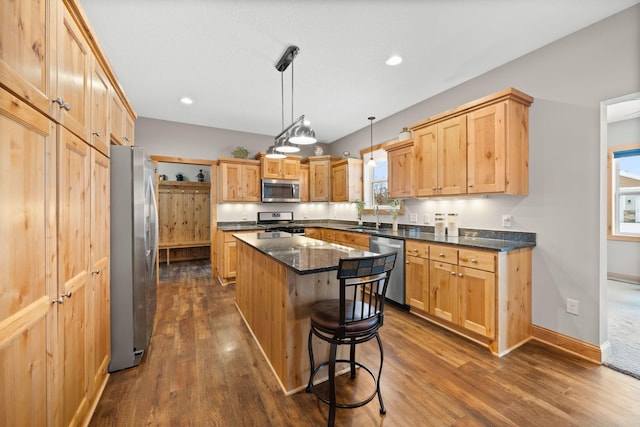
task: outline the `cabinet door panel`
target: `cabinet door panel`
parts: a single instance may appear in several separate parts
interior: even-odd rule
[[[243,165],[243,182],[242,186],[243,192],[243,201],[248,201],[259,202],[261,199],[260,174],[260,165]]]
[[[285,179],[298,179],[298,176],[300,168],[300,159],[293,159],[287,158],[282,160],[281,165],[283,177]]]
[[[415,192],[417,197],[423,197],[437,194],[437,181],[438,177],[437,172],[438,168],[437,143],[437,125],[432,125],[416,131],[414,135],[414,156],[415,170],[414,174],[415,180]]]
[[[12,95],[0,88],[0,201],[0,216],[4,219],[0,224],[0,254],[0,269],[4,277],[0,281],[0,366],[2,370],[0,385],[0,411],[3,426],[26,425],[32,426],[54,425],[55,409],[61,404],[54,364],[57,359],[57,337],[58,307],[50,302],[58,296],[57,284],[55,199],[56,189],[56,137],[53,122]]]
[[[505,177],[506,165],[506,151],[505,103],[494,104],[468,114],[468,193],[477,193],[504,192],[506,181]]]
[[[466,116],[460,116],[444,121],[438,124],[438,186],[439,194],[444,195],[451,195],[466,194],[467,178],[467,155],[466,120]]]
[[[56,2],[59,6],[58,12],[61,17],[58,22],[57,33],[57,44],[56,48],[58,53],[56,89],[53,93],[54,97],[61,97],[64,103],[69,105],[68,109],[62,107],[57,104],[53,103],[52,108],[57,111],[60,122],[66,127],[84,140],[88,141],[90,94],[89,89],[90,67],[91,54],[85,39],[72,17],[62,2]]]
[[[399,198],[410,197],[414,195],[412,182],[413,180],[413,169],[412,167],[414,154],[412,146],[399,149],[389,152],[388,159],[388,166],[389,198]]]
[[[108,118],[110,97],[109,92],[110,85],[102,69],[98,63],[94,60],[93,65],[93,70],[91,82],[91,126],[90,130],[91,136],[90,143],[108,157],[109,153]]]
[[[107,378],[107,370],[110,357],[110,295],[109,282],[110,251],[109,236],[110,222],[109,159],[93,149],[91,155],[92,160],[91,205],[91,285],[89,294],[87,331],[88,359],[89,396],[93,396],[100,390],[101,386]]]
[[[458,313],[457,267],[451,264],[434,261],[430,261],[430,273],[429,284],[430,288],[429,311],[432,315],[448,321],[457,323]]]
[[[406,275],[406,304],[413,308],[428,312],[429,302],[429,296],[428,292],[429,286],[429,260],[414,256],[407,256]]]
[[[64,332],[62,342],[64,368],[61,374],[63,385],[63,425],[79,422],[83,411],[87,409],[87,394],[88,382],[85,359],[86,346],[87,302],[87,290],[90,278],[89,263],[90,219],[89,187],[90,179],[90,157],[89,146],[64,128],[59,127],[58,180],[58,212],[59,286],[64,294],[69,295],[60,306]]]
[[[3,1],[0,5],[0,67],[0,84],[7,87],[21,98],[32,104],[43,113],[48,114],[50,106],[49,95],[49,57],[51,53],[50,40],[51,27],[55,14],[49,14],[47,9],[48,1]]]
[[[329,161],[319,161],[315,162],[310,162],[310,201],[329,201],[330,197],[330,179],[331,173]]]
[[[495,338],[495,274],[488,272],[464,267],[460,267],[459,275],[460,307],[460,325],[467,329],[490,338]]]
[[[332,201],[336,202],[343,201],[348,201],[347,187],[348,183],[347,176],[347,164],[332,167]]]

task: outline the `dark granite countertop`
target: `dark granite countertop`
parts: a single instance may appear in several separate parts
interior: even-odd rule
[[[372,226],[359,227],[354,223],[334,221],[298,221],[293,224],[301,227],[328,228],[342,231],[357,232],[377,236],[389,237],[404,240],[415,240],[433,243],[454,245],[478,249],[493,250],[502,252],[525,248],[535,248],[535,233],[511,231],[468,229],[460,228],[460,237],[450,237],[436,238],[433,232],[433,227],[425,226],[409,226],[403,225],[395,232],[388,228],[382,228],[377,230]],[[254,223],[230,223],[219,225],[219,229],[226,231],[246,231],[259,230],[264,228]]]
[[[336,270],[340,258],[358,257],[374,255],[373,253],[326,242],[298,235],[294,235],[283,232],[266,232],[262,233],[245,233],[233,235],[238,239],[248,244],[257,250],[271,257],[275,260],[301,275]]]

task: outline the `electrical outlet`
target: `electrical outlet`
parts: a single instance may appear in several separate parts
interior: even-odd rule
[[[430,214],[428,213],[424,213],[423,218],[424,225],[425,224],[429,224],[430,222]]]
[[[577,316],[579,313],[579,303],[577,300],[571,299],[568,298],[566,302],[566,310],[568,313],[573,314]]]
[[[410,223],[417,223],[417,213],[410,213],[409,220]]]
[[[247,212],[243,212],[242,214],[242,218],[243,220],[247,220]]]
[[[503,215],[502,218],[502,226],[505,227],[511,227],[512,223],[512,216],[510,215]]]

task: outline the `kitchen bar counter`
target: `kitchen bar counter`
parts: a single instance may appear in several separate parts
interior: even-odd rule
[[[336,270],[340,258],[358,257],[374,255],[373,253],[305,237],[300,235],[294,235],[284,232],[265,232],[261,233],[246,233],[234,235],[235,238],[248,244],[264,254],[269,256],[279,263],[301,275]]]
[[[336,272],[339,257],[359,257],[371,253],[304,237],[280,232],[273,232],[237,234],[236,277],[236,304],[245,322],[278,380],[284,393],[288,395],[304,389],[308,380],[310,368],[307,344],[310,325],[309,316],[310,307],[318,300],[339,298],[339,285]],[[328,359],[329,345],[319,340],[313,340],[313,348],[318,361]],[[348,346],[344,349],[339,349],[338,358],[348,358]]]

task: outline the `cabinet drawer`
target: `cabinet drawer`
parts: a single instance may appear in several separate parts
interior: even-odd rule
[[[488,252],[465,249],[459,249],[459,265],[490,272],[495,272],[495,259],[496,257],[494,252]]]
[[[334,231],[334,237],[333,239],[338,243],[346,245],[350,244],[350,233],[342,231]]]
[[[428,259],[429,255],[429,246],[427,243],[409,240],[406,240],[406,252],[407,256],[415,256],[423,258]]]
[[[369,242],[370,236],[369,236],[365,234],[361,234],[351,233],[351,241],[354,246],[368,249],[369,247]]]
[[[322,240],[331,242],[335,241],[336,235],[336,234],[335,230],[327,229],[322,229]]]
[[[458,249],[448,246],[434,245],[430,245],[430,250],[429,255],[431,260],[445,262],[453,264],[458,264]]]

